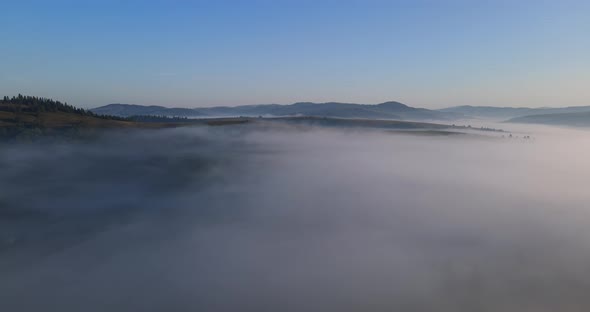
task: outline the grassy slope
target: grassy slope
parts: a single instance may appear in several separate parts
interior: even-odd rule
[[[86,116],[72,113],[58,112],[51,112],[31,113],[25,112],[19,113],[0,111],[0,127],[7,128],[19,127],[34,128],[62,129],[67,128],[159,128],[175,126],[179,124],[165,123],[143,123],[130,121],[126,121],[103,119],[91,116]]]

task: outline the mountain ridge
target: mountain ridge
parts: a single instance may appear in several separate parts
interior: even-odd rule
[[[317,103],[311,102],[298,102],[286,105],[276,104],[261,104],[237,106],[223,106],[200,108],[170,108],[156,105],[144,106],[146,105],[113,103],[90,110],[95,113],[126,117],[137,115],[151,115],[193,117],[256,116],[274,116],[278,117],[291,116],[314,116],[323,117],[356,118],[414,120],[449,120],[456,119],[460,115],[449,112],[441,112],[424,108],[417,108],[395,101],[388,101],[377,104],[365,104],[334,102]]]
[[[440,109],[438,111],[442,112],[462,114],[466,117],[485,118],[502,119],[502,120],[533,115],[539,115],[569,113],[573,113],[590,112],[590,106],[578,106],[556,107],[544,107],[540,108],[520,107],[512,107],[506,106],[502,107],[490,106],[479,106],[464,105],[460,106],[456,106]]]
[[[585,112],[556,113],[550,114],[543,114],[529,115],[512,118],[504,122],[508,123],[514,123],[537,124],[557,126],[578,127],[590,127],[590,110]]]

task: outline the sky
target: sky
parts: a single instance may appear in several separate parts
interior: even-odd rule
[[[185,107],[278,103],[287,104],[299,101],[373,103],[395,100],[417,107],[438,108],[460,105],[525,106],[533,107],[590,105],[590,1],[581,0],[547,1],[542,0],[502,1],[429,1],[315,0],[187,1],[175,0],[111,1],[50,1],[0,0],[0,96],[22,94],[49,97],[81,107],[90,108],[112,103],[127,103]]]

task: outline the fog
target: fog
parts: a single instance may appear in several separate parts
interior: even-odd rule
[[[473,135],[434,136],[404,135],[378,131],[354,131],[290,128],[246,130],[246,126],[192,128],[108,134],[87,142],[11,144],[0,148],[0,311],[587,311],[590,307],[590,220],[588,182],[590,175],[590,132],[575,130],[512,126],[515,135],[532,134],[533,141]]]

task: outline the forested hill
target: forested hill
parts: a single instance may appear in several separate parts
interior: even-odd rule
[[[19,95],[14,97],[3,96],[0,100],[0,139],[10,138],[27,140],[31,138],[49,135],[53,135],[62,136],[69,133],[74,135],[83,129],[114,128],[153,127],[151,124],[134,122],[124,118],[113,116],[101,115],[57,101],[46,98],[30,96]]]
[[[74,114],[84,116],[88,116],[102,119],[115,120],[125,120],[125,118],[107,115],[102,115],[94,113],[92,111],[74,107],[74,106],[47,98],[31,96],[24,96],[20,94],[16,96],[11,97],[5,96],[0,100],[0,111],[11,113],[33,113],[58,112]]]

